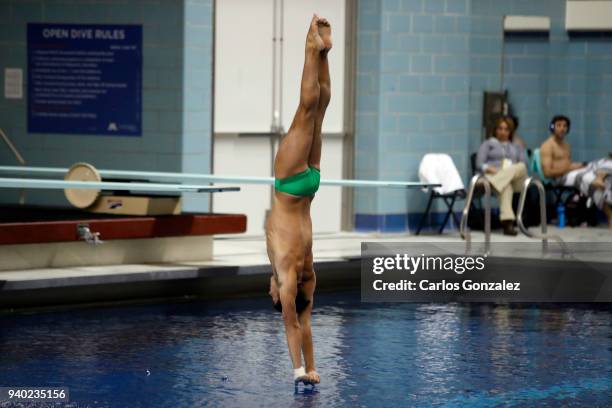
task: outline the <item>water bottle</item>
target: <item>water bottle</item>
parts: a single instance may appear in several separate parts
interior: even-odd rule
[[[564,228],[566,224],[565,212],[565,208],[563,204],[564,203],[560,203],[557,208],[558,227],[560,228]]]

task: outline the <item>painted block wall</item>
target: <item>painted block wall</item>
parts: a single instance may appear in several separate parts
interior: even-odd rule
[[[587,160],[604,156],[612,149],[612,137],[605,123],[611,118],[612,54],[612,38],[606,35],[570,36],[564,30],[565,0],[436,0],[384,0],[376,1],[360,0],[358,14],[357,117],[377,117],[376,121],[356,122],[356,174],[375,174],[378,179],[401,180],[416,180],[419,161],[426,152],[450,153],[467,186],[471,174],[469,155],[477,150],[482,140],[482,95],[485,90],[496,91],[507,87],[515,113],[522,120],[519,132],[530,148],[537,147],[548,136],[547,123],[554,114],[563,113],[573,118],[570,139],[575,160]],[[364,190],[355,192],[355,229],[389,231],[414,230],[426,203],[426,194],[419,191]],[[503,38],[502,19],[506,14],[550,16],[552,28],[549,38],[534,37]],[[438,221],[443,208],[439,206],[429,221]],[[502,51],[505,56],[502,83],[501,67]],[[464,203],[460,201],[454,210],[459,211]],[[378,150],[368,149],[375,144]]]
[[[360,179],[379,179],[380,109],[380,85],[381,81],[380,66],[380,60],[381,12],[382,0],[374,0],[366,2],[360,2],[358,11],[357,52],[356,93],[355,131],[358,136],[355,140],[355,178]],[[378,196],[367,189],[355,189],[355,214],[371,215],[376,213]]]
[[[416,180],[416,170],[423,153],[441,151],[451,154],[466,183],[469,176],[469,153],[476,150],[481,139],[482,90],[498,90],[502,85],[499,70],[504,40],[500,21],[504,14],[550,15],[552,28],[550,39],[505,40],[504,85],[510,89],[510,99],[521,122],[520,133],[530,146],[537,146],[546,135],[546,122],[553,113],[563,112],[573,117],[571,140],[577,160],[599,157],[612,149],[610,135],[606,125],[611,113],[612,66],[609,36],[568,37],[563,28],[564,0],[525,1],[521,0],[359,0],[358,5],[356,142],[355,177],[370,179]],[[82,159],[98,166],[139,170],[184,171],[210,171],[211,87],[212,0],[138,0],[127,2],[92,0],[85,6],[78,0],[7,0],[0,2],[0,67],[26,67],[26,22],[143,23],[143,138],[27,134],[25,102],[0,98],[0,123],[22,152],[29,166],[67,166]],[[357,229],[400,230],[412,229],[425,205],[426,195],[419,191],[355,190],[355,212]],[[67,206],[62,192],[30,192],[26,202]],[[185,210],[208,209],[208,196],[187,195]],[[1,146],[0,163],[17,164],[7,147]],[[0,201],[16,202],[18,193],[2,191]]]
[[[68,167],[77,161],[86,161],[100,168],[153,171],[189,171],[208,172],[210,168],[210,141],[211,117],[210,112],[211,78],[212,0],[189,1],[157,0],[137,0],[126,2],[96,0],[85,3],[75,0],[0,1],[0,70],[8,67],[23,68],[26,81],[27,48],[26,29],[28,22],[44,22],[98,24],[141,24],[143,28],[143,135],[139,137],[47,134],[27,133],[27,102],[25,98],[21,100],[8,100],[0,95],[0,125],[11,138],[24,157],[28,166]],[[69,206],[62,191],[27,191],[26,203],[62,206]],[[184,210],[208,211],[208,196],[184,196]],[[0,163],[10,165],[19,164],[3,143],[0,147]],[[0,191],[0,202],[17,202],[18,193],[14,191]]]
[[[472,29],[471,48],[472,64],[470,132],[474,134],[478,133],[481,121],[482,93],[484,89],[500,90],[499,64],[504,46],[504,75],[502,87],[508,89],[510,102],[521,122],[518,132],[530,148],[538,147],[548,136],[548,122],[554,114],[565,114],[572,119],[572,130],[567,140],[572,146],[573,157],[577,160],[590,160],[605,156],[612,147],[612,136],[604,123],[610,118],[609,95],[612,84],[612,36],[598,33],[575,35],[569,35],[565,30],[565,0],[543,0],[534,2],[486,0],[472,0]],[[548,38],[533,36],[504,38],[499,21],[504,14],[549,16],[551,20],[551,30]],[[477,149],[479,138],[470,137],[470,150]],[[476,63],[480,72],[473,73]]]
[[[375,178],[389,180],[416,180],[419,162],[424,154],[430,152],[442,152],[450,154],[459,169],[467,165],[469,97],[469,47],[470,29],[469,4],[468,0],[444,1],[399,0],[359,1],[358,26],[358,61],[356,145],[356,177],[371,175]],[[427,195],[420,191],[355,189],[356,229],[405,230],[415,224],[418,217],[415,211],[424,211]],[[367,116],[378,120],[358,120]],[[368,168],[368,172],[362,172],[362,166]],[[376,151],[370,148],[376,143]]]
[[[586,65],[586,74],[584,78],[587,84],[586,91],[586,108],[584,112],[584,128],[581,160],[590,160],[612,153],[612,131],[610,125],[612,118],[612,36],[602,36],[602,37],[588,40],[585,45],[587,58]],[[575,87],[578,83],[569,83]]]

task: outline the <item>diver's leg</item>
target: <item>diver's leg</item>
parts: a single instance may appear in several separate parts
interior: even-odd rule
[[[325,49],[321,51],[318,79],[319,79],[320,95],[315,119],[313,140],[308,161],[308,165],[320,169],[320,164],[322,145],[321,129],[326,110],[331,98],[331,87],[327,55],[332,47],[331,32],[331,27],[329,23],[326,19],[320,19],[319,26],[319,33],[325,45]]]
[[[275,160],[275,178],[285,178],[306,169],[308,165],[308,159],[312,144],[316,113],[318,108],[320,91],[319,80],[319,64],[324,44],[319,34],[318,22],[319,18],[315,15],[312,19],[307,37],[305,51],[305,59],[302,76],[299,105],[290,128],[285,136],[281,141]]]

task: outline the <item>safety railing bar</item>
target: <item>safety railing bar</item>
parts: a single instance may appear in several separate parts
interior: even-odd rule
[[[0,127],[0,137],[1,137],[20,163],[21,165],[25,165],[25,161],[11,140],[4,132]]]
[[[469,228],[467,228],[467,221],[473,198],[475,189],[479,181],[482,180],[484,186],[485,192],[485,253],[489,255],[490,249],[491,217],[491,187],[490,183],[483,174],[476,174],[471,179],[469,190],[465,202],[460,225],[460,235],[466,242],[466,253],[469,253],[471,249],[471,234]]]
[[[560,236],[548,234],[547,229],[546,198],[546,194],[544,186],[540,180],[534,177],[530,177],[525,180],[519,200],[519,205],[517,211],[517,224],[521,232],[528,237],[542,240],[542,249],[545,253],[548,249],[548,240],[551,239],[558,241],[564,254],[570,253],[565,243]],[[541,234],[538,235],[530,231],[525,226],[522,217],[528,190],[533,183],[537,188],[539,197],[540,215]]]

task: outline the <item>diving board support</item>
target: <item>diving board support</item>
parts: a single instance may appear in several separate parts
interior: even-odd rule
[[[17,149],[11,141],[10,139],[0,127],[0,136],[2,137],[4,141],[17,159],[22,165],[25,164],[25,161]]]
[[[213,256],[213,236],[220,234],[239,234],[246,232],[247,218],[244,214],[202,214],[194,213],[171,215],[134,217],[130,216],[109,217],[90,216],[79,211],[35,206],[26,208],[8,206],[1,208],[15,208],[15,220],[0,222],[0,271],[106,265],[198,262],[211,261]],[[89,228],[90,242],[99,233],[98,239],[104,239],[104,245],[93,245],[87,242],[88,234],[84,227]],[[184,265],[175,265],[177,274]],[[124,279],[116,282],[124,284]]]
[[[467,225],[469,211],[470,209],[476,187],[479,182],[482,182],[485,190],[485,227],[484,225],[485,233],[485,256],[490,253],[491,218],[491,186],[489,180],[482,174],[476,174],[471,178],[470,186],[463,211],[460,226],[460,235],[466,242],[466,253],[471,252],[471,232]]]
[[[11,140],[1,127],[0,130],[0,135],[3,139],[6,144],[15,156],[18,161],[21,165],[25,165],[25,161],[18,150],[14,145]],[[21,205],[25,204],[25,190],[21,190],[19,194],[19,202]]]

